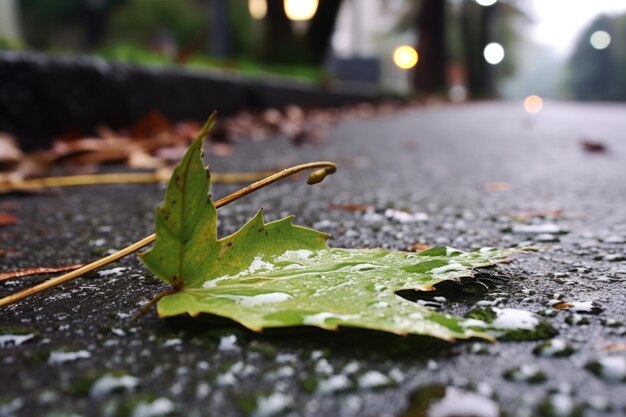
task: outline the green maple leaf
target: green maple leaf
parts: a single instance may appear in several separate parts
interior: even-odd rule
[[[401,334],[426,335],[448,340],[473,337],[491,338],[488,334],[469,325],[466,320],[439,313],[396,295],[399,290],[431,290],[438,282],[471,276],[473,269],[504,261],[513,250],[489,248],[470,252],[463,252],[449,248],[434,248],[418,254],[380,249],[331,249],[326,244],[327,234],[292,224],[293,216],[266,224],[261,210],[236,233],[218,240],[216,233],[217,218],[216,209],[209,195],[210,175],[202,160],[202,141],[210,126],[209,122],[191,146],[171,177],[163,205],[156,210],[156,245],[140,256],[146,266],[161,279],[174,287],[174,292],[159,300],[157,310],[160,318],[186,314],[193,316],[206,313],[231,319],[254,331],[270,328],[298,326],[315,326],[326,329],[335,329],[339,326],[369,329]]]

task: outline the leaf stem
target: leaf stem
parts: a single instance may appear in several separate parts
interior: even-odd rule
[[[110,255],[93,262],[73,271],[10,295],[0,299],[0,309],[43,291],[57,286],[96,270],[131,254],[154,242],[156,238],[156,234],[152,234]],[[215,207],[219,208],[269,185],[280,180],[288,177],[304,170],[316,169],[313,174],[319,175],[320,170],[325,170],[325,176],[334,173],[337,167],[334,163],[326,161],[320,161],[318,162],[306,163],[288,168],[253,183],[215,202]]]
[[[175,288],[171,288],[161,292],[157,294],[145,305],[133,316],[133,319],[137,319],[142,317],[148,313],[149,311],[159,300],[168,295],[174,294],[179,290]]]

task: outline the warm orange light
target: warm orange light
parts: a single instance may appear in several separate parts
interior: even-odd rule
[[[257,20],[261,20],[266,16],[267,12],[267,0],[248,0],[248,6],[249,12],[252,17]]]
[[[319,0],[284,0],[284,10],[286,15],[290,20],[299,21],[310,20],[315,14],[317,10],[318,6]]]
[[[531,95],[526,98],[524,102],[524,106],[525,110],[529,113],[537,113],[541,111],[543,107],[543,99],[540,97],[536,95]]]
[[[419,59],[418,53],[414,48],[410,46],[404,45],[396,48],[393,54],[393,58],[394,62],[399,68],[404,69],[410,69],[414,67],[417,63]]]

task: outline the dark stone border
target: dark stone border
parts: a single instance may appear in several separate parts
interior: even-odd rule
[[[215,109],[222,115],[229,115],[245,109],[256,110],[273,107],[279,108],[292,104],[308,107],[340,106],[376,98],[372,92],[341,89],[325,90],[315,84],[282,79],[256,80],[234,75],[226,75],[176,68],[143,67],[82,56],[49,56],[41,53],[25,52],[0,52],[0,131],[7,131],[17,136],[23,149],[27,150],[46,147],[53,137],[69,130],[75,130],[84,134],[92,131],[100,123],[116,128],[128,126],[152,110],[157,109],[172,120],[193,119],[202,120]]]

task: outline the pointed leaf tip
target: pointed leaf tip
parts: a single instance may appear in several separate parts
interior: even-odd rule
[[[157,210],[155,221],[156,240],[153,247],[140,255],[141,259],[148,268],[161,279],[177,288],[183,287],[191,280],[201,280],[202,267],[211,259],[205,259],[203,250],[212,242],[216,242],[216,208],[208,196],[210,187],[208,172],[201,156],[203,142],[202,135],[189,146],[186,153],[174,170],[168,184],[164,202]]]
[[[213,111],[198,133],[196,139],[199,140],[204,140],[204,139],[214,127],[215,124],[217,119],[217,111]]]

